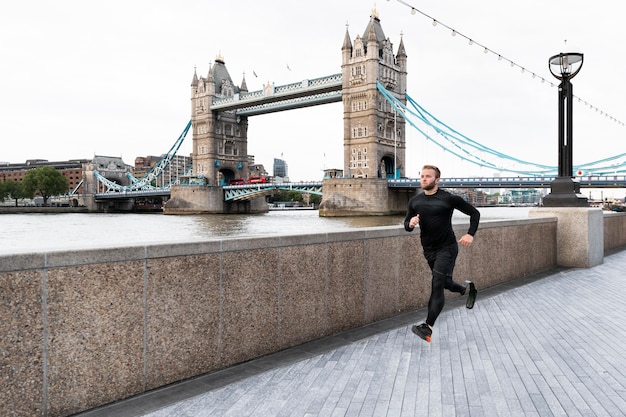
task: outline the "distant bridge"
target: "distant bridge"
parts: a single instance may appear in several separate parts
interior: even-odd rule
[[[243,201],[266,195],[274,194],[278,191],[294,191],[318,195],[322,195],[322,181],[302,181],[304,182],[272,183],[266,183],[224,186],[224,201]],[[555,177],[479,177],[475,178],[455,177],[440,179],[440,186],[447,188],[471,188],[475,189],[488,188],[550,188],[551,184]],[[110,191],[95,194],[95,201],[133,199],[159,196],[164,197],[170,197],[170,187],[156,187],[151,189],[143,190]],[[594,176],[576,177],[580,182],[580,186],[586,188],[626,188],[626,175],[611,175],[607,176]],[[388,187],[396,189],[420,189],[420,179],[404,178],[402,179],[388,179]]]
[[[556,178],[553,176],[545,177],[489,177],[469,178],[465,177],[441,178],[440,183],[440,187],[453,188],[550,188],[552,181]],[[591,188],[622,188],[626,187],[626,175],[608,175],[606,176],[595,176],[575,177],[580,183],[580,187]],[[388,179],[388,186],[391,188],[420,188],[420,179],[407,179]]]

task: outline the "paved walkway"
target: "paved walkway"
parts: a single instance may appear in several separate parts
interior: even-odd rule
[[[479,292],[476,306],[471,310],[464,308],[464,298],[448,302],[438,321],[430,345],[413,335],[409,325],[425,319],[425,309],[297,347],[215,373],[148,393],[110,406],[83,413],[80,417],[125,416],[173,417],[244,416],[334,417],[360,416],[538,416],[626,416],[626,250],[606,256],[602,265],[589,269],[559,269]]]

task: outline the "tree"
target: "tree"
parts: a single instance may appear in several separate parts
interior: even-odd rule
[[[303,202],[303,197],[301,192],[292,190],[282,190],[272,195],[268,198],[268,202],[274,203],[279,202]]]
[[[24,176],[22,183],[24,188],[27,192],[40,195],[44,200],[43,205],[47,206],[48,199],[52,196],[68,193],[69,185],[67,178],[51,166],[44,166],[28,170]]]
[[[322,198],[323,197],[317,194],[311,194],[310,199],[310,203],[315,205],[319,205],[321,202]]]
[[[9,180],[4,182],[0,183],[0,196],[3,199],[9,197],[15,201],[15,206],[18,207],[18,200],[26,198],[32,198],[33,194],[24,189],[23,184],[15,180]]]
[[[298,202],[302,202],[303,200],[302,193],[297,191],[289,190],[291,191],[287,191],[287,201]]]

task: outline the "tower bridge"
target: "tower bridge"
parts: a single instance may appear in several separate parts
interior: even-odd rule
[[[406,101],[414,102],[407,94],[407,56],[402,36],[396,50],[384,33],[378,16],[374,11],[362,34],[352,38],[347,27],[341,48],[341,73],[308,79],[280,86],[268,82],[261,90],[248,92],[245,75],[239,85],[234,84],[222,57],[217,57],[204,77],[194,71],[191,84],[191,120],[172,148],[146,177],[139,180],[129,177],[127,169],[113,161],[99,161],[98,169],[92,166],[87,184],[94,196],[94,204],[123,204],[128,200],[145,196],[170,196],[164,208],[166,214],[201,213],[250,213],[267,211],[266,196],[284,188],[323,195],[319,212],[321,216],[371,215],[404,213],[408,200],[419,186],[419,180],[406,178]],[[249,117],[342,101],[343,105],[343,168],[338,175],[307,183],[261,184],[238,186],[227,185],[235,178],[249,178],[253,157],[247,154]],[[442,186],[450,188],[549,188],[554,176],[518,176],[497,178],[447,178],[441,180]],[[157,190],[151,184],[167,165],[187,135],[188,131],[192,132],[192,170],[177,182]],[[625,187],[626,180],[623,175],[593,176],[579,176],[580,187]],[[427,113],[420,107],[417,112]]]
[[[268,83],[259,91],[249,92],[244,78],[238,86],[233,81],[222,57],[217,57],[204,77],[194,71],[191,84],[191,117],[193,140],[193,172],[171,188],[171,197],[163,209],[168,214],[198,212],[218,213],[241,212],[259,212],[268,210],[263,197],[249,199],[234,195],[234,190],[226,187],[231,179],[249,177],[250,157],[247,150],[249,117],[268,113],[342,101],[343,105],[344,123],[343,143],[344,164],[341,178],[327,178],[322,181],[323,198],[319,215],[388,214],[405,211],[408,198],[405,191],[389,188],[385,179],[405,177],[405,120],[396,117],[396,110],[378,90],[380,84],[401,103],[406,103],[407,56],[402,38],[394,52],[394,45],[385,35],[378,16],[374,10],[363,32],[352,39],[347,27],[341,48],[341,73],[314,78],[278,87]],[[374,194],[380,200],[371,205]]]

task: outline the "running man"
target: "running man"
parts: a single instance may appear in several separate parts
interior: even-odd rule
[[[478,228],[481,213],[472,205],[460,197],[439,188],[440,170],[434,165],[425,165],[422,169],[420,180],[422,192],[412,197],[409,201],[404,224],[405,231],[412,232],[418,224],[420,228],[420,238],[424,255],[432,272],[432,286],[428,306],[428,313],[425,323],[418,325],[413,325],[411,331],[426,341],[431,342],[432,329],[437,318],[443,309],[445,302],[444,289],[464,295],[469,285],[470,291],[466,306],[472,308],[477,293],[474,284],[469,281],[465,281],[464,285],[454,282],[452,278],[453,271],[458,253],[458,243],[468,248],[473,242],[474,236]],[[470,224],[467,234],[463,235],[457,242],[452,226],[452,216],[455,208],[470,217]]]

